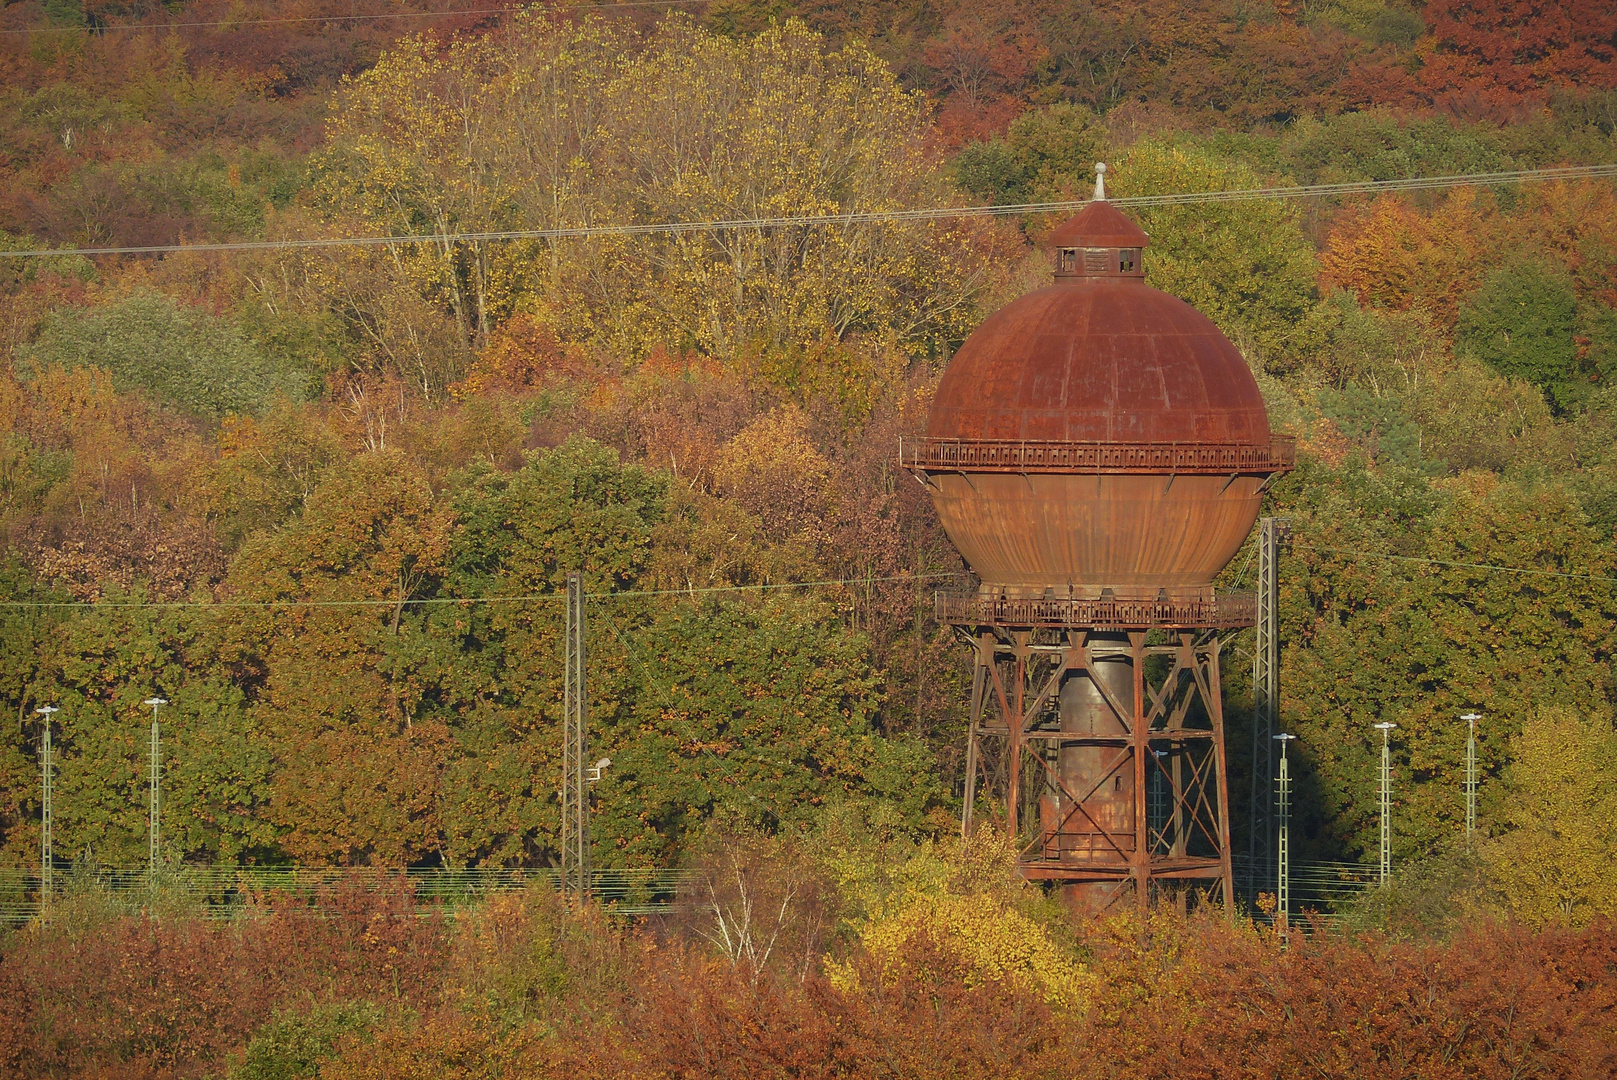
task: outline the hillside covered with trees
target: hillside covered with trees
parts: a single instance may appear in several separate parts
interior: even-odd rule
[[[131,1047],[40,1004],[113,984],[76,951],[46,993],[29,973],[121,926],[129,956],[250,947],[179,917],[171,927],[124,925],[89,903],[47,939],[15,935],[0,955],[0,1063],[190,1075],[252,1071],[248,1040],[315,1039],[309,1062],[374,1032],[425,1076],[495,1031],[505,1065],[614,1075],[672,1060],[667,1076],[803,1040],[794,1073],[932,1075],[925,1045],[883,1049],[869,1017],[914,1024],[925,1000],[988,1025],[950,1068],[1035,1076],[1074,1049],[1038,1040],[1028,1015],[1087,1017],[1088,1046],[1142,1054],[1129,1003],[1150,1000],[1165,1022],[1196,1030],[1239,1007],[1163,981],[1190,968],[1285,980],[1348,971],[1340,990],[1378,1016],[1403,991],[1372,986],[1366,965],[1450,965],[1460,995],[1539,986],[1532,1045],[1569,1048],[1537,1075],[1601,1075],[1617,910],[1617,186],[1608,177],[1154,207],[1130,211],[1151,236],[1146,279],[1213,317],[1257,373],[1275,428],[1298,436],[1300,467],[1271,488],[1267,513],[1290,517],[1294,539],[1282,560],[1282,724],[1297,736],[1299,859],[1369,862],[1378,847],[1374,724],[1397,723],[1394,851],[1403,879],[1351,913],[1372,938],[1330,938],[1292,953],[1257,931],[1074,929],[1038,891],[1006,887],[984,852],[957,853],[969,655],[932,617],[932,591],[970,583],[924,491],[895,465],[898,437],[920,431],[940,372],[957,346],[992,311],[1048,275],[1045,213],[569,234],[567,231],[1087,198],[1098,160],[1113,198],[1617,163],[1617,15],[1607,3],[1510,0],[753,2],[446,10],[425,5],[23,2],[0,7],[0,868],[38,867],[41,819],[36,708],[56,704],[55,851],[85,867],[141,866],[146,858],[146,728],[151,696],[165,707],[164,858],[170,865],[538,868],[555,864],[559,826],[562,588],[581,569],[587,588],[591,745],[612,762],[595,790],[594,858],[603,867],[706,867],[724,881],[806,881],[815,900],[788,920],[798,961],[715,954],[710,923],[587,930],[533,896],[449,926],[407,918],[408,898],[348,898],[331,968],[211,984],[204,1014],[236,1017],[200,1041]],[[1236,806],[1245,807],[1251,646],[1225,662]],[[571,1063],[547,1039],[613,1020],[650,1040]],[[1482,713],[1480,842],[1462,851],[1465,725]],[[786,1041],[721,1052],[677,1017],[760,1010],[714,1024]],[[419,964],[379,983],[367,924]],[[296,954],[297,921],[269,912],[265,954]],[[1520,935],[1510,974],[1485,967],[1488,935]],[[981,912],[1024,931],[1013,964]],[[1557,949],[1581,949],[1589,970],[1545,976]],[[185,247],[115,254],[26,254],[80,248]],[[1243,553],[1222,583],[1251,585]]]

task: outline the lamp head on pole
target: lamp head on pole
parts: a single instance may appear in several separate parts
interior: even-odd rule
[[[1472,724],[1482,718],[1480,713],[1473,712],[1470,712],[1460,715],[1459,719],[1464,720]]]
[[[47,705],[36,708],[35,713],[45,716],[48,721],[50,715],[61,710],[57,707]]]
[[[1387,732],[1398,727],[1397,723],[1389,722],[1383,722],[1373,725],[1375,729]]]
[[[168,700],[160,697],[154,697],[145,700],[143,703],[154,708],[169,703]]]

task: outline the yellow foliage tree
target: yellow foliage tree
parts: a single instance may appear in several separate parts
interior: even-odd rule
[[[891,975],[930,950],[918,948],[923,942],[949,956],[964,974],[968,987],[994,982],[1015,984],[1059,1008],[1080,1008],[1089,999],[1093,974],[1053,939],[1045,925],[1019,908],[1008,846],[990,830],[979,830],[957,859],[941,860],[928,853],[912,860],[896,890],[874,904],[858,927],[860,943],[884,973]],[[855,963],[826,960],[829,981],[843,991],[852,990],[859,977]]]
[[[937,204],[948,192],[925,152],[926,109],[870,50],[856,43],[828,52],[821,38],[793,20],[752,38],[718,37],[675,15],[642,40],[606,20],[526,13],[501,32],[441,48],[425,38],[405,42],[341,90],[331,120],[327,147],[314,161],[320,207],[332,221],[356,221],[377,232],[431,235],[440,239],[387,249],[421,294],[449,311],[468,344],[478,344],[509,311],[529,310],[571,341],[593,340],[639,357],[662,343],[726,358],[771,349],[811,349],[831,337],[892,334],[913,352],[941,351],[970,328],[975,297],[991,269],[974,237],[995,235],[996,226],[916,221],[854,222],[827,227],[748,224],[688,231],[511,243],[450,239],[455,233],[692,221],[748,222],[794,216],[878,212]]]
[[[838,493],[832,484],[832,465],[814,444],[804,414],[794,406],[783,406],[753,421],[720,450],[714,469],[714,480],[719,490],[759,517],[772,539],[802,542],[812,551],[829,540],[828,521],[835,512]]]
[[[1512,830],[1485,849],[1498,904],[1513,917],[1537,929],[1550,925],[1584,926],[1597,916],[1617,916],[1617,877],[1611,870],[1617,858],[1617,736],[1608,720],[1591,720],[1563,708],[1548,708],[1528,723],[1515,741],[1516,759],[1509,776],[1510,792],[1502,816]]]

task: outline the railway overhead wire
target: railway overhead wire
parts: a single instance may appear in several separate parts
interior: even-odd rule
[[[1085,200],[1036,203],[996,204],[847,212],[833,214],[567,226],[527,229],[241,241],[184,244],[0,250],[0,258],[30,258],[227,252],[369,246],[574,239],[790,228],[827,227],[1072,212],[1086,205]],[[1113,198],[1109,200],[1116,207],[1149,207],[1228,203],[1272,199],[1325,198],[1359,194],[1378,194],[1474,186],[1491,186],[1573,180],[1617,178],[1617,163],[1418,177],[1393,180],[1268,187]]]

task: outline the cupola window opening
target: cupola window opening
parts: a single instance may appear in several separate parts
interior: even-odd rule
[[[1139,248],[1124,248],[1119,251],[1119,272],[1126,273],[1132,273],[1139,264]]]
[[[1077,248],[1061,248],[1059,255],[1059,271],[1065,273],[1071,273],[1076,270],[1077,254]]]

